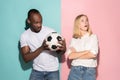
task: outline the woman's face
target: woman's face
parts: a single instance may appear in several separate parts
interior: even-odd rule
[[[80,30],[85,31],[87,31],[89,26],[88,18],[86,16],[82,16],[79,20],[79,26]]]

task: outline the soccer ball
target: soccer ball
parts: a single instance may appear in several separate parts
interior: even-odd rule
[[[52,51],[56,51],[58,46],[60,46],[62,45],[58,43],[58,42],[63,40],[62,36],[56,32],[53,32],[51,33],[47,36],[45,40],[46,40],[46,44],[47,44],[49,49]]]

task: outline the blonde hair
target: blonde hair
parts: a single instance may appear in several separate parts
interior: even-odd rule
[[[82,15],[78,15],[75,19],[74,24],[73,34],[73,38],[81,38],[82,36],[81,32],[79,28],[79,23],[80,25],[79,19],[83,16],[84,16],[88,19],[87,15],[81,14]],[[88,30],[87,30],[90,35],[92,34],[92,32],[89,25],[88,26]],[[88,22],[89,24],[89,19]]]

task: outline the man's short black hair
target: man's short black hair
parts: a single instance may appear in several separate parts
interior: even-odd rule
[[[31,15],[34,14],[40,14],[41,15],[39,11],[36,9],[30,9],[28,12],[28,19],[30,19]]]

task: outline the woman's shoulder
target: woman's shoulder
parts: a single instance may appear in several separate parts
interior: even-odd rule
[[[76,40],[80,38],[76,38],[72,37],[72,40]]]
[[[91,37],[97,37],[97,34],[91,34]]]
[[[79,40],[79,38],[73,38],[72,36],[71,41],[74,42],[75,42]]]
[[[93,39],[98,40],[98,38],[97,34],[92,34],[91,37]]]

